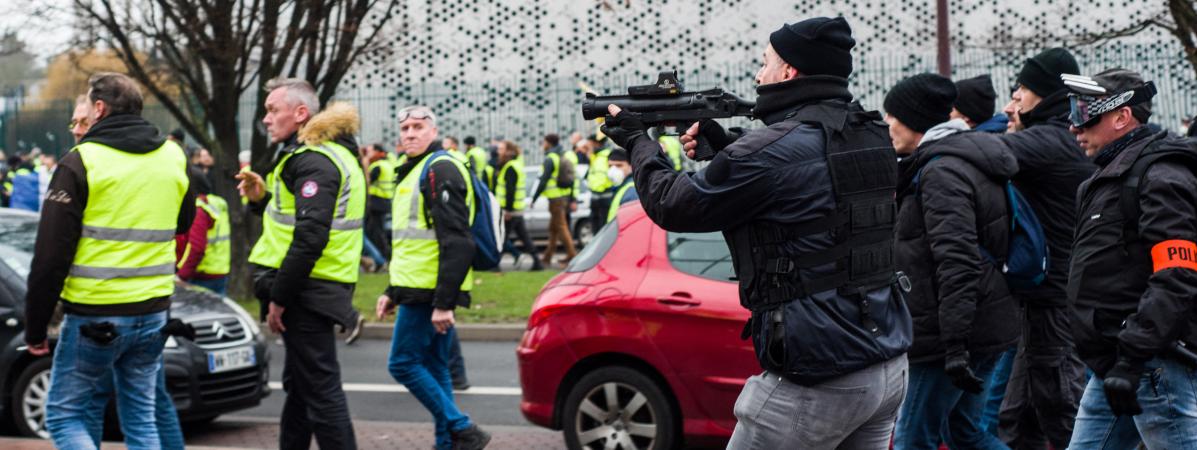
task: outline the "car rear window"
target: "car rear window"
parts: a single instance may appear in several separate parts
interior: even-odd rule
[[[618,235],[618,218],[604,226],[575,257],[565,269],[566,272],[581,272],[589,270],[597,265],[614,244]]]
[[[717,232],[703,233],[682,233],[668,232],[667,237],[668,257],[674,268],[684,273],[719,281],[730,281],[735,277],[730,253],[722,233]]]

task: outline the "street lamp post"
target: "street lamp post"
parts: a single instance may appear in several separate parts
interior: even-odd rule
[[[938,71],[943,77],[951,77],[951,63],[949,27],[949,17],[948,0],[936,0],[937,6],[937,65]]]

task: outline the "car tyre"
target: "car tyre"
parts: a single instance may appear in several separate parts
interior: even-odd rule
[[[579,248],[584,247],[590,243],[594,235],[594,231],[589,218],[584,218],[576,223],[574,228],[573,235]]]
[[[640,371],[625,366],[608,366],[592,371],[575,383],[566,398],[562,418],[563,432],[567,447],[572,450],[592,449],[653,450],[672,449],[677,435],[677,421],[669,401],[658,384]]]
[[[38,437],[49,440],[49,434],[45,427],[45,418],[50,382],[52,359],[47,357],[38,359],[29,364],[21,373],[13,387],[11,399],[11,408],[13,421],[19,434],[28,437]]]

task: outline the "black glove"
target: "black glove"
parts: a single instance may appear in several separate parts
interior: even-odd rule
[[[1115,416],[1133,416],[1143,413],[1142,409],[1137,399],[1137,391],[1140,379],[1144,371],[1143,367],[1124,359],[1119,359],[1113,368],[1108,372],[1103,380],[1105,394],[1111,410]]]
[[[709,119],[705,119],[699,122],[699,135],[706,140],[715,152],[721,151],[731,144],[743,134],[741,129],[733,128],[730,133],[721,126],[717,121]]]
[[[608,136],[614,143],[631,152],[633,142],[640,137],[647,137],[647,128],[641,118],[641,114],[625,110],[614,116],[606,116],[604,123],[601,128],[604,134]]]
[[[945,363],[945,372],[951,379],[954,386],[966,392],[973,394],[978,394],[982,392],[984,387],[984,381],[976,376],[969,366],[970,358],[968,351],[948,352]]]
[[[185,338],[191,341],[194,341],[196,336],[196,332],[193,325],[186,323],[181,320],[176,318],[171,318],[159,331],[164,335]]]

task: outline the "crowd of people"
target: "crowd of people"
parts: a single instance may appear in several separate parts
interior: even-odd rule
[[[497,137],[484,149],[474,137],[441,136],[435,111],[421,105],[399,109],[397,153],[377,143],[358,147],[359,113],[348,103],[321,105],[311,84],[299,79],[270,80],[262,121],[277,152],[266,175],[245,167],[236,175],[241,200],[230,202],[211,193],[213,157],[206,149],[183,150],[181,131],[165,137],[141,116],[141,91],[130,77],[109,72],[92,76],[71,121],[78,145],[59,162],[43,156],[41,170],[14,159],[9,201],[25,204],[23,176],[46,172],[49,180],[37,182],[42,213],[28,288],[26,341],[32,354],[49,355],[48,325],[59,302],[66,313],[55,354],[45,423],[59,448],[96,448],[102,412],[94,399],[115,390],[129,448],[174,448],[183,445],[162,373],[163,332],[179,328],[167,315],[176,282],[225,291],[229,269],[229,204],[262,216],[262,233],[248,256],[265,322],[285,343],[280,449],[357,447],[336,353],[336,329],[359,331],[364,319],[351,302],[362,267],[389,275],[374,311],[379,320],[396,313],[387,370],[434,416],[436,448],[481,449],[491,440],[455,403],[453,389],[467,387],[455,326],[455,309],[471,304],[481,189],[493,192],[508,233],[500,247],[537,270],[568,262],[577,254],[569,225],[584,181],[591,195],[589,221],[596,230],[614,218],[620,205],[638,201],[659,227],[680,232],[723,231],[734,260],[743,306],[753,312],[744,329],[765,372],[748,379],[734,410],[738,422],[728,448],[887,448],[905,449],[966,448],[1197,448],[1197,354],[1197,183],[1197,142],[1150,123],[1157,87],[1133,70],[1112,67],[1086,77],[1068,49],[1048,48],[1024,62],[1002,113],[989,76],[955,80],[928,73],[905,78],[886,92],[883,116],[855,101],[848,87],[855,41],[845,18],[815,18],[783,26],[769,36],[759,73],[755,116],[766,126],[740,133],[703,120],[676,137],[654,135],[636,114],[612,106],[599,135],[543,136],[541,177],[530,195],[521,146]],[[541,257],[529,236],[523,213],[542,196],[549,200],[549,243]],[[718,152],[698,171],[682,171],[701,136]]]
[[[723,231],[735,261],[743,305],[753,313],[743,335],[751,338],[764,373],[748,380],[734,409],[738,422],[728,448],[835,448],[904,449],[969,448],[992,449],[1166,449],[1197,448],[1197,356],[1190,348],[1197,343],[1197,141],[1151,123],[1153,97],[1167,94],[1132,69],[1108,68],[1086,77],[1068,49],[1048,48],[1023,63],[1002,114],[995,114],[997,95],[988,76],[954,81],[930,72],[906,78],[886,92],[883,115],[866,109],[847,90],[855,41],[844,18],[817,18],[783,26],[770,35],[759,73],[755,116],[767,126],[738,135],[710,121],[694,125],[680,139],[690,156],[702,136],[720,152],[698,172],[678,173],[646,132],[639,115],[613,106],[602,130],[629,153],[646,215],[668,231]]]

